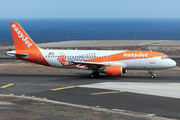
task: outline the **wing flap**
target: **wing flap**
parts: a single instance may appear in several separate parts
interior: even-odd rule
[[[122,66],[122,68],[126,68],[128,66],[124,63],[118,62],[100,62],[102,63],[98,62],[87,62],[83,61],[83,62],[76,61],[72,61],[72,63],[76,64],[85,65],[90,65],[103,66]]]

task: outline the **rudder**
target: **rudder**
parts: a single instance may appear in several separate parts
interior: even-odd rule
[[[10,27],[12,34],[13,39],[15,47],[16,50],[14,51],[10,51],[6,53],[7,55],[11,56],[15,56],[19,59],[24,60],[35,63],[45,65],[50,66],[50,65],[46,60],[42,54],[41,51],[43,50],[39,48],[33,41],[20,25],[16,22],[10,22]],[[39,60],[39,57],[41,57],[41,60]]]
[[[29,36],[20,25],[16,22],[11,22],[9,23],[10,25],[11,30],[14,43],[16,51],[27,50],[34,49],[38,49],[38,48],[31,38]]]

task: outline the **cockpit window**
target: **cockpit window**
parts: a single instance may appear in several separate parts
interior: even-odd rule
[[[163,56],[163,57],[160,58],[162,59],[171,59],[167,56]]]

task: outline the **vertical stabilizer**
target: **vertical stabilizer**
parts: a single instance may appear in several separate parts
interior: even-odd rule
[[[20,25],[16,22],[10,22],[10,27],[12,34],[13,39],[15,47],[15,51],[8,51],[6,54],[10,56],[15,56],[19,59],[24,60],[31,62],[32,62],[45,65],[50,66],[49,64],[44,57],[41,52],[41,51],[29,36]],[[41,58],[41,60],[38,59]]]
[[[10,25],[11,30],[14,43],[16,51],[29,50],[35,49],[39,49],[33,41],[29,36],[20,25],[16,22],[11,22],[9,23]]]

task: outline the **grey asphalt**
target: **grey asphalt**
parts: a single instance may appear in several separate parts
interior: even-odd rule
[[[0,63],[7,63],[18,62],[16,61],[20,62],[27,63],[27,61],[23,61],[18,59],[14,57],[0,57]]]
[[[163,97],[150,95],[140,94],[128,92],[93,95],[91,93],[107,92],[111,92],[111,90],[107,90],[106,88],[102,89],[85,88],[79,87],[73,87],[79,85],[98,83],[105,82],[135,82],[156,83],[180,83],[180,75],[159,75],[154,79],[150,79],[148,74],[127,74],[121,77],[109,77],[101,74],[99,78],[92,79],[88,78],[88,74],[29,74],[23,73],[19,74],[11,73],[3,74],[5,73],[0,73],[0,87],[14,83],[14,85],[9,86],[5,88],[0,88],[0,94],[10,94],[32,96],[41,97],[45,97],[48,99],[67,102],[72,103],[85,105],[92,106],[99,106],[103,108],[116,109],[138,112],[142,113],[155,114],[159,116],[162,116],[170,118],[175,118],[180,119],[180,99],[171,98],[167,97]],[[65,88],[53,91],[51,90],[58,88]],[[71,87],[73,88],[66,88]]]

